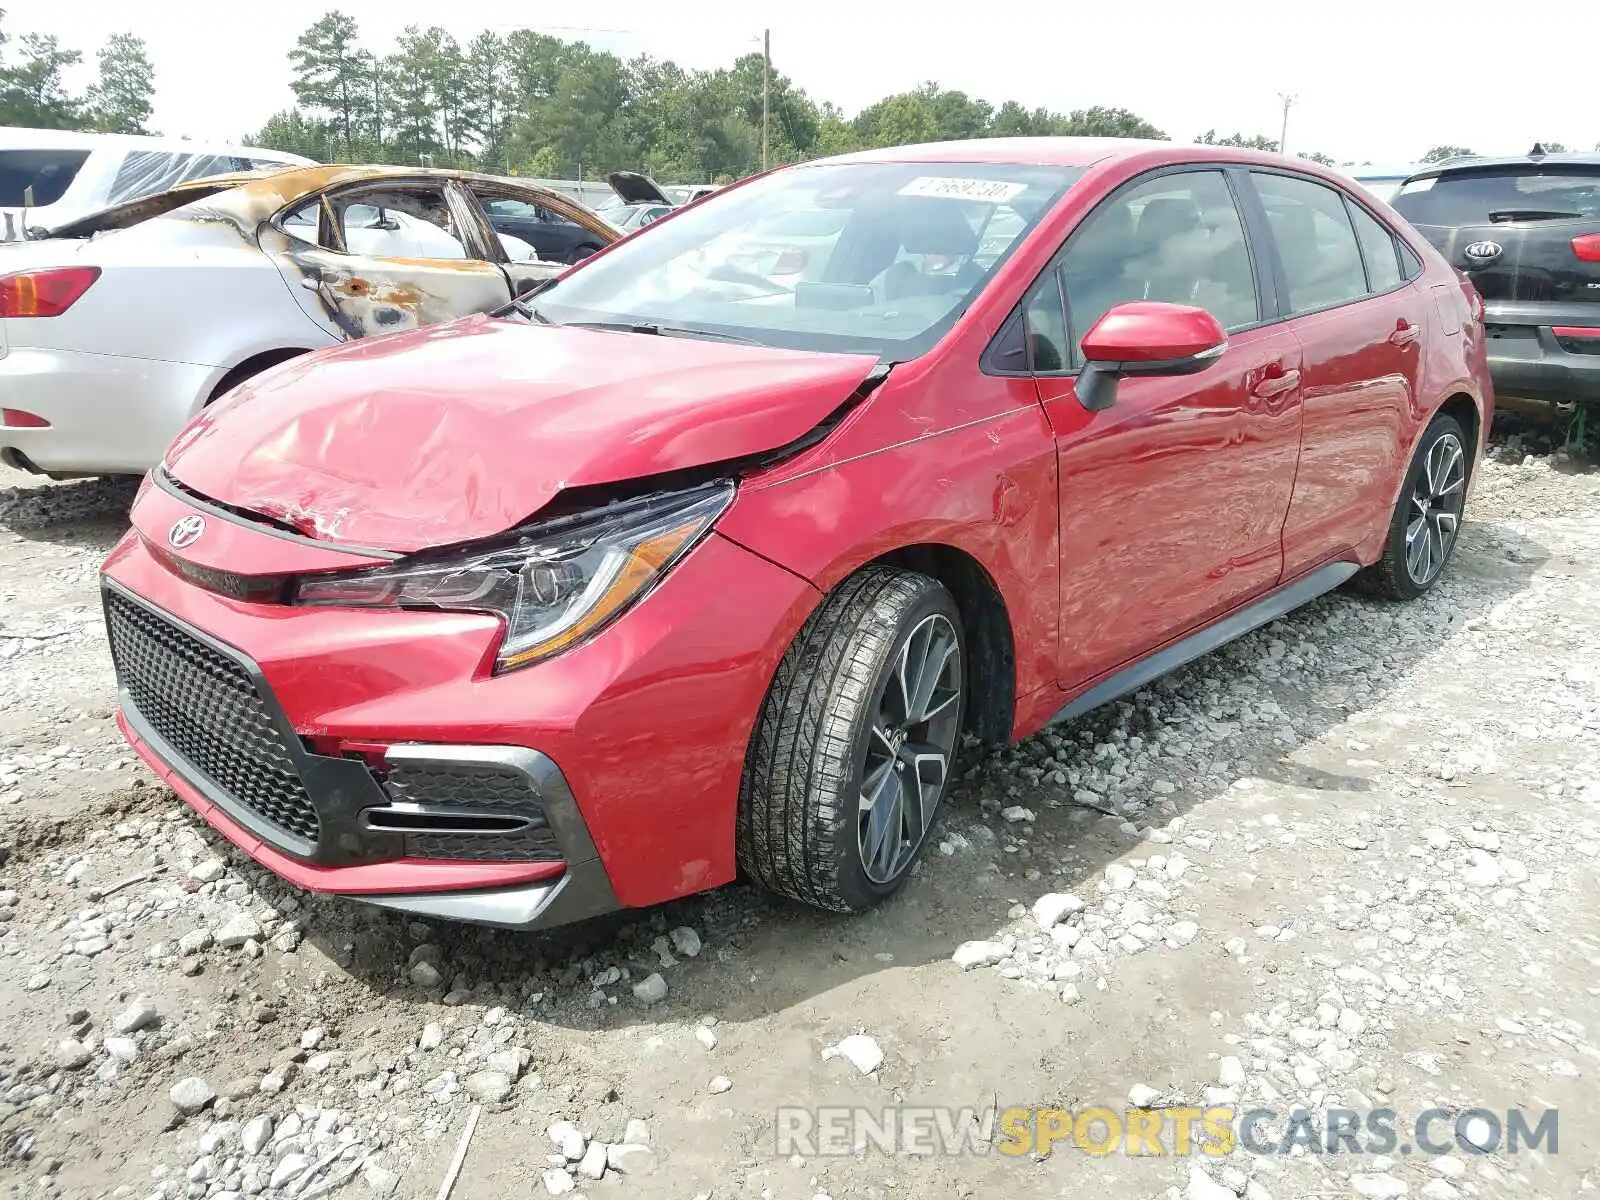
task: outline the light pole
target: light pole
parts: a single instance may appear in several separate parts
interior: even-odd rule
[[[1279,93],[1279,97],[1282,103],[1282,120],[1279,145],[1278,149],[1280,154],[1286,153],[1286,140],[1290,106],[1298,100],[1295,95]]]

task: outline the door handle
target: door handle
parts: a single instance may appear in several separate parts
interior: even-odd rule
[[[1284,370],[1274,364],[1267,369],[1267,373],[1251,387],[1250,393],[1253,397],[1263,400],[1273,400],[1298,388],[1300,384],[1300,373],[1299,369]]]
[[[1404,318],[1400,318],[1397,322],[1394,331],[1388,335],[1388,341],[1395,346],[1403,346],[1417,342],[1421,336],[1421,331],[1419,326],[1413,324]]]

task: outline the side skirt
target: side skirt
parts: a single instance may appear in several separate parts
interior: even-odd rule
[[[1276,619],[1339,586],[1359,571],[1358,564],[1343,562],[1328,564],[1292,583],[1266,595],[1217,622],[1120,671],[1087,690],[1056,713],[1047,724],[1055,724],[1067,721],[1133,692],[1156,679]]]

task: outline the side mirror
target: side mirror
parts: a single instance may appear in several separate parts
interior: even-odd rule
[[[1149,301],[1137,301],[1119,304],[1107,311],[1081,339],[1085,363],[1075,385],[1076,396],[1087,411],[1100,411],[1115,404],[1118,381],[1124,376],[1176,376],[1200,373],[1222,356],[1228,345],[1226,333],[1212,314],[1197,307]]]

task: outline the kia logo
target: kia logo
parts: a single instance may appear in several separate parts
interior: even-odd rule
[[[181,549],[188,547],[198,540],[205,528],[204,517],[192,514],[181,518],[172,525],[169,531],[169,542],[174,548]]]
[[[1502,252],[1502,246],[1496,242],[1484,240],[1471,243],[1464,248],[1464,253],[1467,258],[1479,261],[1487,261],[1498,257]]]

